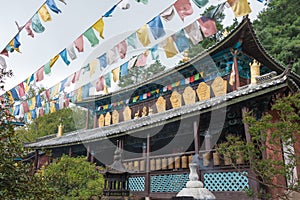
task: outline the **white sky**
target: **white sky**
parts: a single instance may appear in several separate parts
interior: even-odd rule
[[[91,0],[85,1],[81,0],[66,0],[67,5],[55,0],[57,7],[63,12],[57,15],[50,10],[49,11],[53,21],[47,22],[42,22],[46,30],[42,33],[35,33],[35,38],[27,37],[27,33],[24,29],[20,35],[21,47],[20,45],[21,54],[16,52],[10,54],[9,58],[3,56],[5,59],[9,68],[13,70],[14,76],[6,81],[5,89],[8,90],[20,83],[45,64],[54,56],[69,45],[95,22],[119,0]],[[46,76],[45,80],[41,82],[47,89],[75,72],[85,65],[89,60],[99,56],[127,37],[130,33],[135,31],[156,16],[175,2],[177,0],[149,0],[149,4],[138,3],[134,0],[129,0],[130,5],[130,9],[126,10],[116,9],[111,18],[104,18],[104,34],[105,40],[101,39],[98,46],[91,48],[88,41],[84,39],[85,45],[85,52],[81,53],[77,53],[78,59],[75,60],[68,66],[59,58],[56,64],[53,66],[51,76]],[[8,43],[17,33],[16,21],[21,25],[25,24],[46,0],[28,0],[24,1],[16,0],[1,0],[0,12],[2,17],[0,19],[0,49],[3,50]],[[207,6],[201,10],[194,6],[194,14],[186,18],[184,24],[176,17],[169,25],[164,27],[171,32],[177,32],[180,28],[185,26],[197,19]],[[251,19],[255,18],[258,12],[263,8],[263,4],[255,0],[249,0],[252,11],[250,15]],[[226,22],[224,23],[231,24],[233,17],[233,11],[229,8],[225,8]],[[210,4],[217,5],[225,0],[211,0]],[[4,93],[0,91],[0,94]]]

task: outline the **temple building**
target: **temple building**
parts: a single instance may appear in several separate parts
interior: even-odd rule
[[[171,199],[184,187],[189,178],[189,164],[194,159],[198,159],[199,167],[199,177],[205,187],[214,194],[217,199],[249,199],[243,190],[250,188],[256,191],[260,189],[259,184],[246,176],[253,173],[248,163],[236,160],[242,171],[241,173],[231,166],[231,161],[219,158],[215,151],[218,145],[224,141],[226,136],[230,134],[241,136],[245,141],[249,141],[250,137],[247,125],[242,122],[247,111],[252,111],[258,118],[269,111],[274,100],[299,91],[300,77],[274,60],[264,49],[257,38],[249,19],[245,17],[239,25],[218,43],[190,59],[186,57],[183,62],[171,69],[166,70],[142,82],[108,94],[84,99],[76,105],[89,109],[95,115],[94,128],[75,131],[25,145],[25,147],[38,151],[50,149],[52,158],[60,157],[63,153],[71,156],[86,155],[91,162],[95,162],[99,165],[108,165],[112,163],[117,144],[122,154],[122,163],[129,172],[128,187],[132,195],[138,197],[149,197],[153,199]],[[300,154],[300,147],[295,145],[295,151]],[[37,152],[36,163],[40,159]],[[104,105],[115,105],[108,107],[104,109]],[[131,99],[125,103],[123,99]]]

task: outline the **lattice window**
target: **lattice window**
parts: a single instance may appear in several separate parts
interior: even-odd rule
[[[130,177],[129,180],[129,190],[132,191],[144,191],[145,189],[145,177],[141,176],[139,177]]]
[[[249,174],[245,171],[240,173],[238,172],[228,172],[208,173],[204,173],[204,187],[211,191],[242,191],[247,188],[249,188],[249,184],[248,177],[245,175]]]
[[[155,175],[151,176],[151,180],[150,191],[153,192],[178,192],[183,188],[184,188],[189,178],[188,179],[189,174],[167,174],[163,175]]]

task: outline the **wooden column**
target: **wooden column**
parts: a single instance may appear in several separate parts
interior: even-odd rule
[[[246,139],[247,142],[251,142],[251,136],[249,132],[249,128],[248,124],[244,123],[244,128]],[[243,107],[242,110],[242,118],[245,119],[246,113],[247,112],[250,110],[246,107]]]
[[[89,120],[90,114],[90,110],[87,110],[86,119],[86,125],[85,129],[88,129],[89,127]]]
[[[94,121],[93,128],[97,128],[99,126],[97,125],[98,119],[96,113],[94,115]]]
[[[150,154],[150,136],[148,133],[147,138],[147,143],[146,158],[146,173],[145,186],[145,190],[147,194],[146,197],[147,195],[146,199],[148,197],[149,200],[150,192],[150,186],[151,182],[150,177],[150,156],[149,158]]]
[[[199,140],[198,129],[198,125],[197,121],[194,121],[193,125],[194,137],[194,142],[195,154],[199,154]]]
[[[39,160],[38,162],[39,157],[38,153],[39,155],[39,150],[36,150],[35,152],[34,165],[34,171],[37,171],[38,169],[38,164]]]
[[[239,87],[240,87],[239,73],[238,69],[238,65],[237,54],[240,52],[237,50],[232,50],[231,52],[233,56],[234,67],[235,73],[235,77],[234,90],[235,90]]]

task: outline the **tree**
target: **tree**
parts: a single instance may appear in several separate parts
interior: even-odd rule
[[[272,107],[271,112],[275,113],[278,117],[276,120],[272,115],[268,114],[265,115],[259,120],[249,113],[245,118],[244,122],[249,126],[249,132],[252,140],[247,142],[238,137],[232,135],[227,137],[227,142],[220,144],[219,153],[230,157],[231,159],[236,160],[240,157],[250,164],[250,168],[255,172],[256,176],[250,176],[249,178],[253,179],[260,183],[262,187],[266,189],[255,193],[249,189],[248,194],[254,195],[266,199],[273,199],[275,198],[288,199],[288,195],[292,192],[300,192],[300,180],[295,178],[294,174],[294,170],[300,163],[300,155],[295,152],[294,147],[300,145],[299,137],[300,135],[300,93],[294,94],[296,95],[286,97],[282,99],[278,99]],[[282,184],[277,180],[283,179],[287,180],[287,185]],[[276,190],[277,194],[269,194],[271,190]],[[235,168],[239,169],[238,165],[232,164]]]
[[[291,60],[295,62],[294,63],[292,70],[299,74],[300,74],[300,57],[299,59],[300,51],[300,15],[299,2],[298,0],[272,0],[268,5],[268,7],[259,14],[257,20],[254,21],[254,27],[259,39],[264,47],[274,58],[283,63],[287,65]]]
[[[139,67],[133,67],[133,68],[129,70],[127,75],[123,77],[122,76],[118,85],[122,88],[138,83],[144,80],[148,79],[158,73],[164,70],[166,67],[162,65],[160,61],[158,60],[155,61],[155,62],[148,67],[147,66]]]
[[[25,156],[23,148],[21,143],[15,135],[14,127],[11,122],[15,118],[9,113],[7,105],[6,100],[2,99],[0,107],[0,153],[1,157],[0,162],[0,199],[8,200],[13,199],[37,199],[40,197],[51,199],[51,192],[46,188],[41,180],[37,177],[32,175],[31,170],[31,166],[28,164],[17,160],[21,159]],[[5,70],[2,70],[0,77],[1,81],[5,76],[8,77],[12,76],[11,72],[7,74]]]
[[[35,119],[30,123],[23,127],[21,127],[16,130],[17,134],[21,141],[26,142],[33,142],[37,138],[57,133],[58,126],[61,122],[64,126],[64,131],[65,133],[85,128],[86,124],[86,119],[87,111],[76,107],[72,108],[67,108],[59,110],[53,113],[50,113],[41,117]],[[89,121],[90,122],[89,127],[91,127],[93,122],[91,115]]]
[[[66,200],[65,199],[75,200],[78,199],[90,199],[95,196],[100,197],[104,186],[104,180],[102,175],[96,170],[96,166],[86,161],[86,157],[78,157],[74,158],[63,155],[62,157],[39,171],[39,175],[43,178],[47,187],[56,194],[56,199]]]

